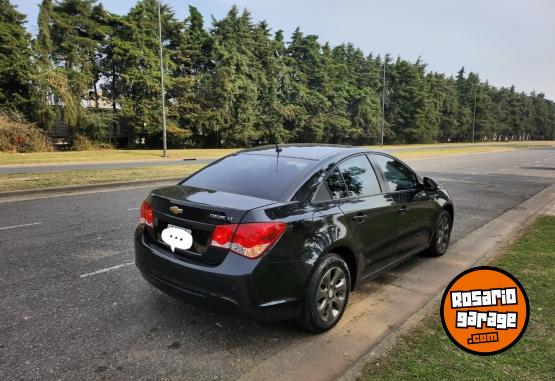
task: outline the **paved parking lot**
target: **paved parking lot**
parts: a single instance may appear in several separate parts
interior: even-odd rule
[[[38,200],[0,203],[0,290],[0,379],[192,379],[199,380],[232,379],[247,371],[285,347],[306,338],[307,334],[289,322],[262,325],[240,318],[215,313],[175,301],[149,286],[140,276],[133,264],[132,232],[137,222],[138,207],[148,188],[48,198]],[[459,239],[555,182],[555,149],[536,149],[408,161],[415,169],[440,181],[451,192],[456,204],[456,220],[453,239]],[[417,257],[374,283],[386,282],[408,271],[425,258]],[[350,305],[358,303],[374,288],[372,282],[353,294]]]

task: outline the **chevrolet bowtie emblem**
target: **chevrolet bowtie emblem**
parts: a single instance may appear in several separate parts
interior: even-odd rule
[[[181,214],[183,211],[184,210],[176,206],[173,206],[169,208],[170,212],[171,212],[176,215]]]

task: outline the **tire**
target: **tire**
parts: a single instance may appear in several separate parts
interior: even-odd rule
[[[323,257],[318,264],[311,277],[305,299],[302,314],[298,322],[303,329],[315,333],[320,333],[331,329],[341,318],[344,312],[349,299],[351,280],[349,269],[343,258],[335,254],[331,253]]]
[[[437,257],[444,255],[448,247],[449,243],[452,225],[452,218],[450,213],[446,210],[442,210],[438,218],[438,220],[432,240],[430,248],[425,253],[430,256]]]

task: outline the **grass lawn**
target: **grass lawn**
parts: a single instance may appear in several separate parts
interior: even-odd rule
[[[165,160],[162,156],[162,150],[153,150],[149,149],[141,150],[129,150],[124,149],[120,150],[72,151],[50,152],[22,153],[4,153],[0,152],[0,165],[35,164],[58,163],[72,163],[95,162],[120,161],[148,161]],[[169,159],[181,159],[186,158],[209,159],[218,158],[229,154],[238,150],[236,149],[177,149],[173,150],[168,150]]]
[[[0,153],[0,165],[36,164],[59,163],[73,163],[119,161],[149,161],[164,160],[161,150],[102,150],[98,151],[77,151],[34,153]],[[414,158],[498,151],[515,149],[553,146],[553,142],[546,141],[542,142],[526,142],[484,143],[467,144],[463,143],[450,144],[406,145],[384,146],[384,150],[390,149],[401,150],[395,153],[402,158]],[[239,149],[176,149],[167,151],[170,159],[196,158],[201,159],[215,159],[234,152]],[[371,147],[378,149],[381,147],[373,146]],[[430,148],[425,150],[420,148]]]
[[[0,175],[0,192],[70,185],[81,185],[117,181],[157,179],[180,177],[197,170],[202,167],[199,163],[186,166],[138,167],[136,168],[68,171],[43,173],[19,173]],[[43,164],[128,161],[163,161],[161,150],[103,150],[99,151],[32,153],[26,154],[0,153],[0,165]],[[412,145],[386,146],[382,149],[393,149],[395,155],[403,159],[413,159],[462,155],[477,153],[504,151],[523,148],[552,146],[551,142],[526,142],[522,143],[493,143],[459,144]],[[215,159],[237,151],[236,149],[190,149],[185,150],[169,150],[169,159],[195,158],[200,159]]]
[[[112,169],[72,171],[45,173],[9,174],[0,176],[0,192],[62,186],[92,184],[98,183],[135,180],[152,179],[181,178],[203,167],[202,163],[195,165],[186,165],[182,166],[176,165],[169,166],[143,167],[120,169]]]
[[[485,357],[468,354],[457,347],[449,340],[443,330],[438,312],[427,318],[418,326],[401,338],[387,354],[367,365],[360,380],[468,380],[555,380],[555,297],[554,292],[555,270],[555,216],[543,216],[520,238],[511,247],[503,256],[492,262],[492,265],[505,269],[518,278],[525,288],[529,298],[531,307],[530,321],[526,332],[517,344],[507,351],[498,355]]]

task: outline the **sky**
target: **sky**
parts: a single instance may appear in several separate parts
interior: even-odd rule
[[[463,65],[466,70],[478,73],[481,78],[498,87],[515,85],[518,91],[545,93],[547,98],[555,101],[555,0],[400,0],[352,0],[346,1],[315,0],[162,0],[172,7],[179,19],[187,17],[189,3],[199,9],[209,25],[211,17],[222,18],[233,4],[250,11],[255,21],[266,20],[273,30],[283,29],[288,37],[297,26],[304,34],[317,34],[322,42],[330,42],[333,46],[345,42],[351,42],[366,53],[383,54],[388,53],[414,62],[420,56],[428,65],[429,70],[454,75]],[[11,0],[21,13],[28,15],[28,29],[35,33],[39,0]],[[124,15],[137,2],[132,0],[101,1],[109,11]]]

